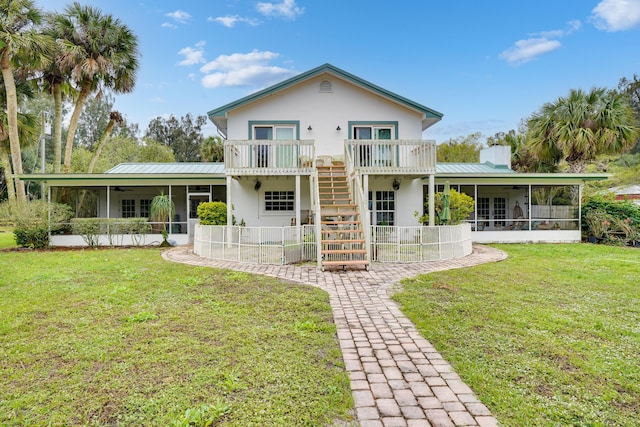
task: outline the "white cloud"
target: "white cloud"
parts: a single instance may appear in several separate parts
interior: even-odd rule
[[[304,14],[304,9],[297,6],[294,0],[283,0],[283,3],[274,3],[262,2],[258,3],[256,7],[259,13],[269,17],[282,17],[290,19],[295,19],[299,15]]]
[[[255,50],[246,54],[238,53],[230,55],[222,55],[201,67],[201,71],[206,74],[202,79],[203,86],[210,88],[214,88],[222,86],[250,86],[263,87],[291,76],[295,73],[291,70],[275,66],[268,65],[268,62],[280,56],[276,53],[266,51],[262,52]]]
[[[169,13],[165,15],[169,17],[180,23],[184,24],[188,22],[191,18],[190,14],[181,10],[176,10],[176,11]]]
[[[177,27],[177,26],[168,22],[165,22],[161,24],[161,27],[165,28],[176,29]]]
[[[567,23],[566,28],[562,29],[547,31],[536,33],[529,34],[534,37],[552,39],[561,38],[570,35],[582,27],[581,21],[577,20],[572,20]]]
[[[179,55],[183,55],[184,59],[178,63],[178,65],[185,66],[199,64],[207,62],[204,57],[204,49],[205,41],[201,41],[195,44],[195,48],[191,47],[186,47],[182,49],[178,53]]]
[[[218,17],[214,18],[210,17],[206,20],[210,22],[215,22],[219,23],[228,28],[233,28],[237,22],[243,22],[248,24],[254,26],[258,25],[258,21],[254,19],[243,17],[238,16],[240,15],[230,15],[226,16]]]
[[[504,51],[500,54],[500,58],[504,59],[511,64],[518,65],[529,61],[540,55],[553,51],[561,47],[561,43],[556,40],[550,40],[546,38],[529,38],[531,39],[520,40],[516,42],[514,46]]]
[[[611,32],[627,30],[635,27],[640,26],[640,0],[602,0],[592,11],[591,19],[597,29]]]

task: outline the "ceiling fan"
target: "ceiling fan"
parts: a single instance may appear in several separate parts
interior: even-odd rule
[[[133,191],[133,189],[124,188],[118,186],[114,187],[114,189],[115,192],[120,192]]]

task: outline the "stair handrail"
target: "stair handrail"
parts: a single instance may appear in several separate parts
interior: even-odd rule
[[[368,200],[365,196],[362,186],[362,179],[360,173],[355,167],[351,151],[348,144],[345,143],[345,161],[348,186],[354,198],[354,203],[358,206],[364,237],[366,254],[365,259],[370,262],[371,239],[370,214],[368,207]]]
[[[321,269],[322,263],[322,253],[321,230],[321,223],[320,200],[319,191],[318,172],[316,167],[314,169],[310,176],[311,197],[310,198],[311,208],[314,222],[314,226],[316,243],[316,256],[317,268]]]

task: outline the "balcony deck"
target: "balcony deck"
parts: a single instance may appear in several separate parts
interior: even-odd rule
[[[316,169],[317,148],[314,140],[230,140],[225,142],[224,149],[226,175],[233,176],[300,175],[310,175]],[[376,175],[407,175],[422,176],[436,173],[436,145],[434,141],[424,140],[345,140],[345,150],[349,155],[344,157],[351,159],[354,170],[361,174]]]

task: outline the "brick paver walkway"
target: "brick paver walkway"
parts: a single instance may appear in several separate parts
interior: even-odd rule
[[[373,264],[369,271],[321,271],[312,266],[263,265],[211,260],[195,256],[190,247],[179,247],[163,252],[163,257],[168,260],[193,265],[226,268],[290,280],[319,287],[328,292],[345,364],[350,377],[358,421],[362,427],[421,426],[429,427],[476,426],[484,427],[497,426],[497,421],[452,368],[425,338],[420,335],[414,324],[403,315],[396,303],[389,298],[387,290],[400,280],[423,273],[471,266],[506,259],[506,253],[492,248],[475,245],[472,254],[462,259],[413,264]]]

